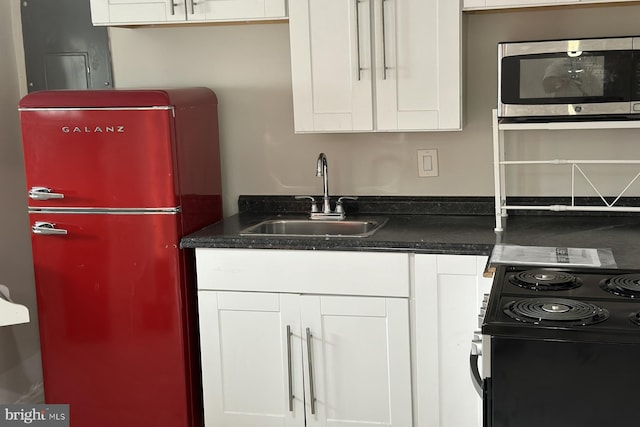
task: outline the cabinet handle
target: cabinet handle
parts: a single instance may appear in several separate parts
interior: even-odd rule
[[[195,13],[195,7],[196,3],[195,0],[189,0],[190,6],[191,15],[194,15]]]
[[[382,48],[383,70],[383,80],[387,80],[387,69],[388,69],[387,65],[386,44],[386,25],[385,2],[388,0],[381,0],[381,5],[382,27]]]
[[[311,414],[315,416],[316,410],[316,400],[314,388],[314,382],[312,362],[312,346],[311,341],[312,339],[312,335],[309,328],[306,328],[307,349],[308,357],[309,380],[310,394],[310,398]]]
[[[289,402],[289,411],[292,412],[293,410],[293,405],[294,397],[293,393],[292,370],[292,361],[291,342],[291,338],[292,334],[290,325],[287,325],[286,331],[287,337],[287,350],[288,372],[288,380]]]
[[[359,5],[361,2],[361,0],[355,0],[355,7],[356,29],[356,44],[357,52],[356,50],[357,72],[357,80],[360,81],[361,79],[361,73],[362,67],[361,69],[360,54],[360,38],[359,33],[360,35],[359,14]]]
[[[175,4],[173,0],[169,0],[170,2],[170,15],[175,15]]]

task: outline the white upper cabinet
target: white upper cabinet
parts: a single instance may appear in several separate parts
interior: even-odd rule
[[[464,10],[498,9],[509,8],[516,8],[540,6],[570,5],[592,3],[615,3],[629,1],[635,1],[633,0],[520,0],[516,1],[504,0],[464,0]]]
[[[203,22],[283,19],[287,18],[286,5],[286,0],[91,0],[91,12],[94,25],[132,25]]]
[[[289,0],[289,16],[295,125],[296,132],[346,132],[391,131],[456,130],[461,128],[461,90],[460,7],[458,3],[447,0]]]

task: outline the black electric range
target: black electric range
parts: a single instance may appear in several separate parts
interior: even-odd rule
[[[482,372],[476,371],[474,378],[483,385],[484,427],[584,427],[608,425],[635,425],[640,419],[640,411],[634,396],[640,381],[640,270],[617,270],[586,268],[560,268],[513,265],[502,265],[497,268],[481,328],[481,347]]]

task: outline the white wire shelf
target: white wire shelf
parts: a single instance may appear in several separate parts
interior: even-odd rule
[[[496,224],[495,231],[503,231],[503,218],[507,216],[507,210],[542,210],[559,212],[570,211],[605,212],[640,212],[640,206],[615,206],[627,191],[640,177],[640,171],[630,180],[619,194],[611,201],[607,200],[580,165],[640,165],[640,159],[607,160],[567,159],[525,160],[505,160],[504,131],[531,130],[581,130],[604,129],[640,129],[640,121],[549,122],[541,123],[499,123],[497,117],[497,110],[493,109],[493,118],[494,175]],[[559,204],[545,205],[507,205],[505,167],[515,165],[571,165],[571,203],[564,205]],[[603,202],[601,206],[579,205],[576,201],[575,188],[576,184],[576,177],[584,179]]]

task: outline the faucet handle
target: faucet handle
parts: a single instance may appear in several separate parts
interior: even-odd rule
[[[337,202],[341,204],[343,199],[353,200],[357,200],[358,198],[358,196],[342,196],[340,197],[339,197]]]
[[[335,208],[336,213],[344,214],[344,209],[342,204],[342,200],[346,199],[349,200],[356,200],[359,198],[356,196],[341,196],[343,197],[339,197],[336,203],[336,210]]]
[[[311,196],[295,196],[295,199],[299,200],[304,199],[310,199],[311,203],[311,212],[318,212],[318,208],[315,201],[315,198]]]

